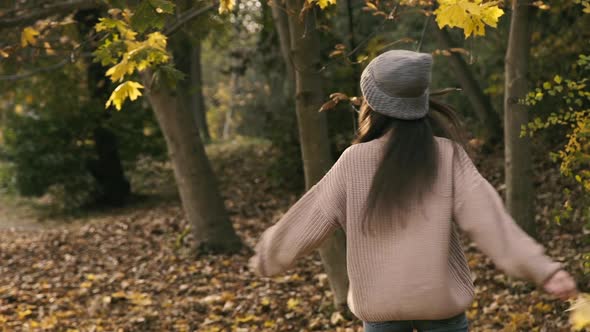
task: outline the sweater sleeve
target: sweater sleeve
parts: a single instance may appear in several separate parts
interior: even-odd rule
[[[541,285],[554,273],[561,268],[561,264],[553,261],[544,254],[544,248],[524,232],[514,221],[506,210],[500,197],[492,185],[481,176],[464,150],[459,148],[459,154],[454,160],[453,174],[454,196],[454,206],[453,210],[454,218],[461,229],[466,232],[482,252],[489,256],[498,267],[510,275],[534,281],[537,285]]]
[[[343,163],[341,158],[326,175],[293,205],[279,221],[263,233],[255,247],[255,255],[250,259],[249,267],[261,276],[272,276],[285,271],[292,267],[296,259],[308,254],[318,247],[340,226],[340,222],[343,217],[345,202],[345,186],[342,180]]]

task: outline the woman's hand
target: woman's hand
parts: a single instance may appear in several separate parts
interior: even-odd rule
[[[564,270],[559,270],[544,283],[543,287],[545,291],[554,296],[564,301],[570,298],[574,297],[578,294],[576,283],[572,276]]]

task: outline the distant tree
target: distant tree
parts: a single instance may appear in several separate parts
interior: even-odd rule
[[[144,128],[153,125],[153,117],[136,105],[133,112],[128,114],[114,114],[103,110],[104,97],[108,95],[108,87],[101,66],[92,62],[88,55],[95,45],[93,26],[97,21],[102,5],[78,2],[79,7],[62,3],[47,7],[19,6],[1,11],[0,26],[5,36],[4,43],[0,48],[0,57],[4,58],[0,66],[0,85],[7,94],[7,104],[17,112],[8,113],[4,126],[5,143],[4,150],[13,163],[14,184],[22,195],[42,195],[48,192],[59,194],[62,199],[56,202],[68,208],[77,208],[85,204],[120,205],[126,202],[131,190],[129,182],[124,174],[124,163],[133,164],[140,155],[149,154],[153,156],[160,153],[157,132],[149,136],[144,135]],[[5,25],[5,20],[12,22],[11,26]]]
[[[106,102],[107,107],[113,106],[120,111],[126,99],[135,100],[140,96],[145,86],[147,96],[165,138],[184,209],[196,239],[197,252],[236,252],[242,245],[231,224],[218,188],[216,179],[206,156],[195,117],[186,104],[188,98],[179,98],[176,82],[183,79],[182,73],[173,66],[172,57],[167,48],[167,36],[176,32],[193,19],[211,10],[214,5],[194,6],[173,16],[174,4],[170,1],[140,1],[132,8],[109,8],[107,17],[102,17],[96,27],[97,35],[101,42],[93,55],[103,66],[110,66],[105,75],[114,83],[119,83]],[[31,7],[24,11],[17,8],[8,11],[20,16],[15,20],[4,15],[0,18],[0,25],[9,21],[14,25],[28,25],[20,33],[22,49],[34,49],[37,45],[37,39],[45,30],[50,28],[51,18],[59,17],[76,10],[107,7],[104,3],[83,0],[56,4],[39,8]],[[73,57],[74,53],[53,67],[46,69],[37,69],[36,72],[49,71],[66,65]],[[143,84],[135,81],[125,80],[131,77],[138,77]],[[113,142],[102,130],[101,137]],[[105,174],[103,170],[93,167],[97,173]],[[112,154],[106,148],[103,153]],[[40,24],[38,19],[45,19]]]
[[[186,98],[178,98],[178,87],[177,82],[183,79],[182,73],[175,68],[170,54],[167,48],[167,36],[175,32],[185,23],[197,16],[210,10],[214,6],[193,7],[178,15],[176,20],[168,23],[168,15],[174,13],[174,4],[169,1],[143,1],[132,11],[128,8],[110,10],[110,17],[104,17],[96,27],[96,31],[107,33],[104,42],[95,53],[96,58],[104,65],[111,66],[106,74],[114,82],[122,82],[113,92],[106,105],[113,105],[119,110],[126,99],[134,100],[142,94],[140,90],[145,87],[145,91],[165,138],[184,210],[189,221],[196,241],[196,252],[237,252],[243,245],[235,232],[227,214],[218,186],[217,181],[206,155],[198,127],[193,114],[185,104]],[[127,79],[137,72],[142,83]]]
[[[499,141],[502,134],[502,122],[499,115],[494,109],[488,96],[485,95],[483,90],[469,66],[465,61],[460,53],[449,51],[456,48],[450,35],[446,28],[439,28],[434,26],[430,29],[434,34],[439,45],[443,50],[449,52],[447,59],[455,75],[456,79],[460,85],[469,101],[476,116],[483,128],[482,132],[484,139],[493,143]]]
[[[504,111],[506,198],[507,207],[511,214],[521,227],[534,236],[536,232],[534,213],[534,200],[531,147],[529,137],[520,137],[521,127],[528,122],[528,114],[525,106],[518,101],[525,97],[528,91],[528,70],[530,46],[530,27],[529,18],[531,9],[527,0],[513,0],[512,5],[512,12],[508,45],[505,61],[505,78]]]
[[[301,17],[294,13],[300,13],[304,7],[304,1],[296,0],[286,0],[284,4],[279,2],[272,4],[273,16],[280,40],[281,50],[284,57],[288,77],[293,77],[295,81],[295,90],[296,110],[305,180],[306,189],[310,188],[321,179],[333,164],[325,114],[318,113],[324,98],[320,70],[320,57],[319,38],[313,13],[313,9],[309,9]],[[327,240],[319,250],[334,296],[334,301],[337,308],[345,306],[348,289],[348,280],[346,267],[345,244],[345,238],[342,231],[338,231]]]

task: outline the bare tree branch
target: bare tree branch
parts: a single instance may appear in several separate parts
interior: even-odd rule
[[[32,20],[33,21],[42,17],[75,9],[80,9],[95,8],[101,4],[96,1],[80,0],[74,0],[48,6],[47,6],[36,13],[28,15],[26,20]],[[172,22],[163,30],[164,34],[169,35],[174,33],[186,23],[200,15],[205,13],[218,6],[217,2],[214,3],[202,8],[194,7],[181,14],[176,21]],[[76,62],[69,58],[67,58],[52,65],[31,70],[25,73],[6,75],[0,75],[0,81],[14,81],[31,77],[41,73],[52,71],[63,67],[70,63]],[[8,20],[3,20],[4,13],[0,13],[0,30]],[[25,25],[25,18],[21,17],[19,20],[20,24]],[[82,54],[81,57],[91,56],[91,54]],[[54,8],[52,12],[49,11],[48,7]],[[58,11],[56,7],[62,8]],[[40,13],[44,10],[44,14]],[[67,3],[71,6],[66,6]],[[91,6],[92,3],[95,7]]]
[[[219,4],[216,2],[214,3],[202,8],[194,7],[190,9],[179,15],[178,19],[176,21],[172,22],[166,27],[164,29],[164,34],[168,36],[172,35],[186,23],[200,15],[205,13],[214,8]]]
[[[97,0],[67,0],[61,2],[43,5],[36,8],[26,8],[9,10],[0,12],[0,28],[11,28],[31,24],[40,19],[53,15],[63,13],[67,13],[74,10],[80,10],[96,8],[105,6],[104,2]]]
[[[61,68],[68,64],[70,62],[69,59],[65,59],[52,65],[31,70],[25,73],[19,74],[6,75],[0,76],[0,81],[14,81],[22,79],[31,77],[37,74],[54,70]]]
[[[83,53],[78,56],[69,57],[62,60],[54,64],[49,66],[32,69],[24,73],[18,74],[0,75],[0,81],[15,81],[31,77],[41,73],[48,72],[59,69],[69,64],[75,63],[78,59],[92,57],[92,53]]]

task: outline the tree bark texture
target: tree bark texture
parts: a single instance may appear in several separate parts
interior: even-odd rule
[[[469,67],[460,54],[451,51],[451,55],[447,57],[450,65],[456,76],[458,82],[465,93],[479,121],[482,125],[484,130],[483,135],[486,140],[493,142],[499,139],[502,132],[501,121],[498,114],[494,109],[489,99],[484,93]],[[448,49],[455,47],[449,32],[444,28],[440,30],[436,24],[431,24],[431,29],[435,35],[440,48]]]
[[[232,253],[237,251],[241,248],[242,244],[235,232],[226,211],[222,197],[219,191],[217,181],[207,157],[193,116],[182,103],[178,103],[177,99],[167,87],[151,87],[152,74],[146,71],[142,75],[142,80],[146,90],[146,94],[155,114],[166,141],[168,150],[184,211],[189,222],[196,241],[196,249],[198,253],[205,253],[209,252],[218,253]]]
[[[200,133],[204,142],[207,143],[211,140],[206,115],[206,108],[203,93],[202,73],[201,54],[201,40],[196,40],[191,43],[190,58],[190,76],[189,74],[190,89],[189,93],[190,99],[190,108],[194,116]]]
[[[204,144],[210,142],[210,135],[206,118],[206,109],[204,101],[203,92],[201,62],[201,41],[202,35],[194,25],[187,22],[173,34],[169,38],[174,57],[176,68],[186,75],[184,80],[178,87],[179,96],[184,104],[193,115],[195,121]],[[176,15],[177,21],[181,21],[185,14],[200,6],[193,0],[181,0],[176,2]]]
[[[326,116],[318,111],[323,103],[322,78],[319,71],[320,67],[320,51],[319,38],[315,23],[315,17],[312,9],[301,17],[299,14],[305,0],[286,0],[287,5],[291,48],[291,56],[295,73],[296,85],[296,108],[306,187],[308,189],[323,177],[333,164],[333,160],[330,152]],[[345,305],[348,291],[348,281],[346,265],[346,246],[344,232],[338,229],[322,246],[319,250],[334,296],[334,301],[337,308]]]
[[[193,120],[197,125],[203,141],[207,143],[210,139],[207,123],[205,117],[205,106],[202,91],[200,56],[200,41],[193,38],[185,31],[180,31],[171,38],[171,45],[175,61],[176,68],[186,75],[183,81],[178,85],[177,90],[179,97],[188,108],[188,110],[193,116]]]
[[[347,52],[351,52],[356,49],[357,45],[355,38],[355,28],[354,19],[353,0],[346,0],[343,5],[345,8],[345,13],[347,20],[347,32],[346,36],[347,46]],[[350,66],[352,66],[351,85],[352,83],[351,92],[355,95],[360,95],[360,79],[361,73],[360,68],[361,70],[360,64],[355,63]]]
[[[535,235],[534,204],[534,192],[532,180],[532,164],[530,142],[528,137],[520,138],[521,126],[528,122],[527,106],[519,104],[518,100],[524,98],[529,90],[527,82],[530,32],[529,19],[529,3],[525,0],[512,0],[512,13],[507,52],[505,62],[504,128],[505,148],[506,199],[508,209],[518,224],[530,234]]]
[[[291,58],[291,44],[289,32],[289,25],[286,4],[280,0],[272,0],[270,5],[271,7],[274,24],[279,37],[279,42],[281,51],[285,64],[287,75],[287,89],[289,93],[293,93],[295,76],[292,59]]]
[[[238,40],[232,44],[230,51],[230,91],[232,96],[229,107],[225,115],[225,120],[222,133],[222,139],[227,140],[230,136],[232,129],[233,113],[237,111],[240,104],[238,101],[240,89],[239,82],[240,84],[240,77],[243,73],[244,67],[244,62],[243,53],[240,40],[242,27],[238,15],[240,0],[236,0],[235,8],[232,14],[234,21],[232,24],[233,31]]]
[[[239,105],[237,101],[239,94],[239,74],[236,69],[232,69],[230,77],[230,90],[233,97],[232,97],[230,101],[230,105],[225,115],[225,119],[222,134],[222,139],[227,141],[230,137],[231,131],[232,129],[233,113]],[[232,68],[236,68],[239,65],[236,64],[238,60],[232,58]]]

